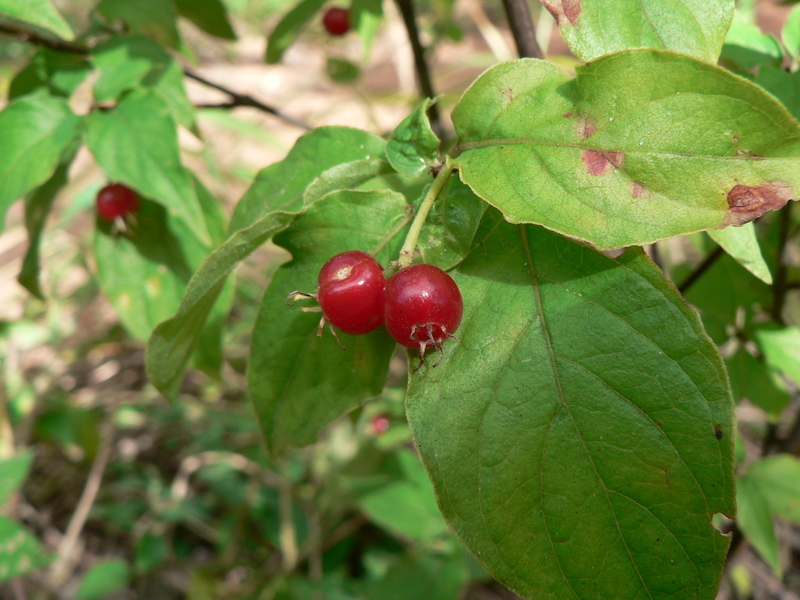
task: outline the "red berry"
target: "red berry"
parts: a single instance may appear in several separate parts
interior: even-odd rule
[[[99,191],[96,198],[96,207],[98,215],[102,218],[109,221],[113,221],[119,218],[123,218],[138,211],[139,207],[139,199],[137,193],[122,184],[110,184]]]
[[[385,295],[384,322],[388,331],[397,342],[407,347],[420,349],[421,354],[430,346],[438,347],[455,332],[460,324],[463,312],[463,300],[458,287],[454,281],[446,272],[430,264],[415,264],[400,270],[387,281]]]
[[[344,8],[334,7],[327,10],[323,17],[323,23],[324,27],[329,34],[335,36],[343,36],[350,30],[350,11]]]
[[[373,435],[377,436],[381,435],[387,431],[390,425],[390,419],[388,415],[383,414],[379,414],[372,419],[371,424],[371,428]]]
[[[329,322],[344,332],[351,334],[364,334],[377,329],[382,323],[383,314],[385,278],[381,266],[372,255],[361,251],[348,251],[335,256],[328,261],[321,269],[318,278],[318,299],[324,315]]]

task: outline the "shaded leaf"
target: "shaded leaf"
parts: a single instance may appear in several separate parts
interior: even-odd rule
[[[331,79],[338,83],[350,83],[357,80],[361,75],[361,71],[356,65],[351,62],[346,60],[329,57],[326,62],[326,72]]]
[[[75,37],[71,27],[55,7],[51,0],[0,0],[0,15],[8,17],[47,30],[65,40],[71,41]]]
[[[383,10],[381,0],[353,0],[350,6],[351,22],[356,30],[357,30],[363,46],[363,55],[362,59],[364,64],[368,64],[374,39],[383,18]]]
[[[800,125],[774,98],[756,86],[714,65],[702,63],[683,55],[651,50],[631,50],[610,55],[578,68],[577,78],[569,79],[548,62],[526,59],[502,63],[483,74],[466,92],[452,114],[459,140],[453,155],[461,177],[477,195],[501,209],[509,221],[535,223],[607,249],[650,242],[677,235],[727,225],[742,225],[796,197],[800,182]]]
[[[190,20],[203,30],[212,35],[227,40],[236,40],[237,37],[229,21],[225,5],[219,0],[174,0],[176,8],[181,15]]]
[[[736,521],[743,534],[765,561],[780,578],[782,574],[782,568],[780,563],[779,552],[772,516],[765,492],[760,482],[746,474],[737,478],[736,493],[737,512]]]
[[[283,212],[271,212],[249,227],[236,232],[221,246],[211,253],[192,278],[178,310],[173,317],[161,323],[153,332],[148,343],[146,362],[147,374],[153,385],[169,399],[176,398],[186,368],[204,329],[208,318],[225,284],[227,278],[237,264],[270,238],[276,232],[286,227],[296,215]]]
[[[470,255],[452,273],[464,297],[464,320],[455,340],[445,343],[441,365],[411,374],[407,410],[416,443],[435,488],[440,508],[457,535],[497,579],[524,596],[595,600],[599,598],[714,598],[729,541],[710,525],[714,513],[734,514],[732,405],[724,365],[695,313],[640,249],[630,249],[616,260],[537,227],[513,227],[493,211],[485,217]]]
[[[716,63],[726,33],[733,17],[734,5],[733,0],[624,0],[611,6],[604,0],[543,0],[543,4],[555,18],[561,34],[575,55],[586,62],[602,55],[629,48],[644,47],[677,51],[707,62]]]
[[[297,217],[288,230],[276,236],[274,242],[292,252],[293,260],[277,270],[263,299],[253,328],[248,376],[249,391],[269,449],[274,452],[287,444],[299,446],[311,444],[329,423],[370,397],[378,395],[386,382],[388,367],[395,343],[382,328],[367,335],[352,336],[338,332],[344,351],[327,328],[319,338],[316,334],[321,314],[302,312],[298,307],[286,306],[286,297],[295,290],[315,291],[318,271],[330,257],[347,250],[379,251],[376,257],[383,265],[396,256],[402,241],[402,230],[408,222],[405,199],[401,194],[388,190],[344,191],[329,194],[311,205]]]
[[[88,60],[83,56],[54,51],[45,48],[38,51],[30,60],[29,64],[13,78],[10,84],[8,96],[10,100],[32,92],[42,87],[47,87],[50,94],[57,96],[69,97],[92,71],[92,67]]]
[[[78,134],[82,119],[73,114],[66,102],[51,96],[38,94],[22,97],[8,105],[0,114],[0,233],[3,228],[6,211],[12,203],[49,179],[57,167],[65,151],[72,145]]]
[[[8,501],[11,494],[19,489],[26,479],[33,457],[32,452],[22,452],[11,458],[0,461],[0,507]]]
[[[763,65],[759,69],[754,81],[779,99],[796,118],[800,119],[800,71],[790,73],[778,67],[771,65]]]
[[[18,279],[19,283],[37,298],[44,300],[39,281],[40,268],[39,263],[39,252],[41,237],[55,197],[66,183],[73,156],[68,161],[61,163],[50,179],[25,198],[25,224],[28,235],[29,242]]]
[[[416,109],[395,128],[387,145],[386,154],[390,163],[398,172],[410,175],[417,175],[435,165],[438,159],[439,138],[432,130],[428,116],[427,111],[436,100],[430,99],[425,99],[420,106]]]
[[[310,183],[303,194],[303,201],[306,206],[316,201],[328,193],[342,189],[356,189],[371,179],[390,174],[394,172],[387,161],[380,158],[368,158],[370,159],[356,160],[340,164],[332,167],[323,172]]]
[[[751,479],[757,481],[773,514],[796,523],[800,523],[800,459],[788,454],[781,454],[763,458],[751,464],[748,468],[746,476]]]
[[[291,45],[308,22],[320,11],[326,0],[300,0],[281,20],[269,36],[266,53],[266,63],[273,64],[280,62],[284,52]]]
[[[784,25],[782,32],[782,39],[788,54],[796,61],[800,61],[800,6],[796,6],[791,11]]]
[[[756,24],[747,21],[737,12],[732,21],[731,26],[727,34],[720,58],[721,64],[746,75],[750,69],[760,65],[767,65],[780,66],[783,54],[779,43],[773,36],[762,33]]]
[[[459,600],[462,589],[469,580],[469,575],[464,555],[457,551],[445,554],[416,549],[399,557],[390,567],[383,579],[365,583],[363,595],[365,600],[418,600],[423,598],[427,600]]]
[[[110,180],[123,183],[162,204],[173,216],[183,219],[201,241],[210,245],[209,235],[190,173],[181,165],[176,127],[169,107],[155,91],[133,90],[126,95],[114,109],[101,112],[97,111],[90,113],[88,121],[87,144],[95,159]]]
[[[724,248],[727,253],[754,275],[767,284],[772,284],[772,276],[762,254],[752,223],[748,223],[741,227],[730,227],[719,230],[709,230],[708,233],[710,237]]]
[[[180,35],[177,28],[177,11],[172,1],[156,0],[101,0],[95,10],[109,22],[120,21],[126,23],[129,33],[142,34],[165,46],[178,49],[181,44]]]
[[[763,409],[772,420],[777,420],[792,398],[778,376],[763,362],[758,360],[742,347],[733,356],[726,361],[734,398],[736,402],[746,398],[755,405]]]

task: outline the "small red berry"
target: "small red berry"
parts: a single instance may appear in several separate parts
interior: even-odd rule
[[[96,198],[96,207],[98,215],[103,219],[110,221],[114,221],[119,218],[124,218],[129,215],[136,213],[139,208],[139,200],[138,195],[134,191],[122,184],[110,184],[99,191]]]
[[[332,7],[326,11],[323,17],[323,23],[324,27],[329,34],[335,36],[342,36],[349,32],[350,26],[350,10],[338,7]]]
[[[346,333],[353,334],[364,334],[376,329],[382,324],[383,314],[385,277],[381,266],[370,253],[359,251],[348,251],[335,256],[325,263],[319,273],[318,280],[319,287],[317,296],[324,316],[331,324]]]
[[[387,431],[390,425],[390,419],[387,415],[383,414],[379,414],[373,418],[371,422],[371,426],[372,434],[376,436],[380,436]]]
[[[385,295],[384,322],[388,331],[398,343],[411,348],[419,348],[421,356],[429,346],[440,348],[441,344],[457,330],[463,316],[463,300],[458,287],[455,282],[446,272],[430,264],[415,264],[400,270],[387,280]]]

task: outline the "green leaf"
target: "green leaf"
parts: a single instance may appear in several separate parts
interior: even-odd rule
[[[769,65],[780,66],[783,54],[780,44],[773,36],[762,33],[756,24],[747,21],[737,12],[732,20],[730,29],[727,34],[720,58],[720,63],[745,75],[751,69],[760,65]]]
[[[114,232],[112,223],[97,218],[98,227],[94,240],[94,253],[100,285],[113,306],[121,321],[134,337],[145,341],[157,325],[176,311],[192,273],[182,241],[170,230],[167,214],[162,206],[141,197],[141,206],[136,215],[136,223],[129,226],[126,234],[121,235]]]
[[[323,172],[311,182],[305,190],[303,197],[304,204],[308,206],[328,193],[342,189],[356,189],[369,180],[385,175],[394,174],[393,170],[387,161],[381,158],[370,158],[343,163],[330,168]]]
[[[364,64],[368,64],[374,39],[384,15],[381,0],[353,0],[350,6],[351,23],[358,32],[363,48],[363,55],[362,59]]]
[[[377,581],[369,581],[364,585],[363,600],[457,600],[463,596],[462,589],[469,580],[469,574],[464,555],[456,551],[448,554],[436,553],[419,549],[415,549],[401,557],[391,565],[385,577]]]
[[[31,59],[29,64],[13,78],[9,88],[9,100],[32,92],[42,87],[47,87],[50,94],[57,96],[69,97],[92,71],[92,66],[85,57],[41,48]]]
[[[782,40],[787,52],[794,61],[800,61],[800,6],[796,6],[791,11],[784,25],[782,32]]]
[[[151,88],[166,102],[175,120],[188,129],[196,131],[194,107],[188,97],[184,84],[182,67],[159,45],[148,37],[139,36],[116,36],[97,46],[93,51],[93,58],[100,75],[94,87],[94,98],[100,102],[115,100],[125,91],[137,87]]]
[[[770,65],[764,65],[760,67],[754,81],[755,83],[763,87],[781,101],[786,107],[796,118],[800,119],[800,71],[790,73],[777,66]]]
[[[790,395],[776,373],[772,370],[762,361],[756,359],[745,348],[741,348],[730,358],[726,360],[734,398],[738,402],[745,398],[755,405],[763,409],[772,420],[776,421],[791,400]]]
[[[750,479],[758,482],[772,513],[782,518],[800,524],[800,459],[788,454],[781,454],[760,459],[749,466],[746,475]]]
[[[287,48],[293,43],[305,25],[320,11],[326,0],[300,0],[281,20],[269,36],[266,54],[266,63],[275,64],[279,62]]]
[[[162,204],[173,216],[183,219],[201,241],[210,245],[210,237],[190,174],[181,164],[176,127],[168,106],[154,91],[134,90],[126,95],[113,110],[91,112],[88,120],[87,145],[98,163],[110,180],[121,182]]]
[[[26,479],[33,457],[32,452],[22,452],[11,458],[0,461],[0,507],[8,501],[11,494],[19,489]]]
[[[214,36],[228,40],[236,40],[237,37],[228,18],[225,6],[220,0],[174,0],[178,12],[184,17],[190,20],[201,29]]]
[[[15,577],[25,574],[49,563],[51,559],[38,539],[18,524],[4,517],[0,517],[0,581],[6,581]]]
[[[410,175],[417,175],[435,165],[438,159],[439,138],[433,131],[426,111],[434,104],[435,100],[428,98],[395,128],[387,145],[386,154],[390,163],[398,172]]]
[[[136,569],[139,573],[143,573],[151,571],[160,565],[167,559],[169,550],[167,540],[162,536],[156,536],[149,534],[145,534],[139,541],[136,547],[135,565]]]
[[[350,483],[358,499],[360,509],[374,522],[402,539],[409,539],[417,542],[428,543],[448,532],[447,526],[437,506],[433,488],[417,456],[405,449],[387,456],[386,461],[376,473],[369,477],[356,478]]]
[[[39,187],[25,198],[25,224],[28,235],[29,243],[18,278],[19,283],[37,298],[44,300],[39,281],[39,250],[42,232],[56,196],[67,182],[69,170],[74,154],[69,160],[61,163],[50,179]]]
[[[97,6],[95,10],[109,22],[120,21],[126,23],[129,33],[146,35],[162,45],[178,49],[181,45],[181,39],[177,27],[177,11],[172,1],[156,0],[102,0]]]
[[[707,234],[738,262],[759,279],[768,284],[772,284],[772,276],[762,254],[752,223],[748,223],[738,228],[730,227],[719,230],[709,230]]]
[[[772,516],[767,499],[768,491],[762,488],[761,482],[747,475],[737,478],[736,493],[737,514],[736,521],[743,534],[765,561],[780,578],[782,575],[782,570]]]
[[[121,559],[110,559],[94,565],[84,577],[75,595],[75,600],[102,600],[111,594],[127,586],[130,576],[128,563]]]
[[[488,206],[484,201],[479,198],[464,184],[457,177],[451,177],[444,193],[439,196],[431,209],[421,233],[418,244],[425,262],[433,264],[446,270],[456,266],[470,250],[475,233]]]
[[[767,364],[776,369],[793,381],[796,385],[800,385],[800,327],[787,327],[779,330],[760,330],[757,335],[757,341],[765,356]]]
[[[561,599],[633,598],[714,599],[729,541],[710,525],[714,513],[734,514],[732,405],[724,365],[695,313],[640,249],[629,249],[616,260],[537,227],[512,227],[493,211],[485,217],[469,257],[452,273],[464,296],[464,319],[455,339],[446,343],[441,363],[410,375],[407,411],[415,441],[436,490],[440,508],[456,534],[497,579],[526,597],[548,596]]]
[[[562,36],[576,56],[584,61],[589,61],[608,53],[629,48],[644,47],[677,51],[710,63],[716,63],[734,12],[734,1],[727,0],[624,0],[611,6],[604,0],[543,0],[543,4],[555,18]]]
[[[344,127],[320,127],[301,137],[283,161],[273,164],[260,171],[251,187],[237,205],[231,220],[230,228],[232,232],[248,226],[269,212],[277,210],[288,211],[299,211],[304,205],[303,193],[315,179],[330,169],[350,162],[384,157],[385,142],[376,135],[360,130]]]
[[[508,221],[534,223],[607,249],[646,243],[699,230],[744,224],[798,196],[800,185],[800,125],[775,99],[756,86],[724,70],[683,55],[651,50],[632,50],[609,55],[578,68],[577,78],[569,79],[550,63],[529,59],[501,63],[483,74],[466,92],[452,114],[459,141],[453,152],[461,178],[476,194],[502,210]]]
[[[191,280],[179,308],[174,316],[160,324],[153,332],[148,343],[146,362],[147,374],[153,385],[171,400],[177,396],[184,372],[195,349],[209,317],[229,275],[237,264],[258,248],[278,231],[284,228],[295,218],[294,214],[283,212],[271,212],[249,227],[236,232],[207,258]]]
[[[75,37],[70,26],[53,4],[51,0],[0,0],[0,15],[20,21],[51,32],[65,40],[72,41]]]
[[[272,453],[286,444],[300,446],[312,443],[329,423],[370,397],[378,395],[386,382],[388,367],[395,343],[382,328],[367,335],[352,336],[338,332],[344,351],[327,328],[319,338],[316,329],[322,315],[300,311],[299,307],[286,306],[286,298],[295,290],[315,291],[319,269],[330,257],[347,250],[379,251],[375,257],[384,264],[397,255],[402,241],[402,228],[408,221],[407,205],[401,194],[388,190],[354,191],[344,190],[329,194],[316,202],[294,220],[290,228],[275,237],[274,242],[292,252],[293,260],[279,268],[273,278],[261,304],[252,333],[251,352],[248,374],[249,391],[269,449]]]
[[[65,101],[47,95],[37,94],[23,97],[9,104],[0,114],[0,233],[3,228],[6,212],[11,204],[50,178],[60,162],[63,154],[73,144],[83,120],[73,114]]]
[[[361,71],[356,65],[351,62],[346,60],[329,57],[326,62],[326,72],[332,80],[338,83],[350,83],[357,80],[361,75]]]

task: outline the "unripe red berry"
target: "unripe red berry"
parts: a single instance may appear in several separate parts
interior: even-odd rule
[[[348,251],[335,256],[328,261],[321,269],[318,278],[319,287],[317,296],[324,316],[334,326],[346,333],[353,334],[363,334],[373,331],[381,325],[383,316],[385,277],[381,266],[372,255],[361,251]]]
[[[335,36],[342,36],[349,32],[350,26],[350,10],[338,7],[332,7],[326,11],[323,17],[323,23],[324,27],[329,34]]]
[[[136,213],[139,208],[139,200],[138,195],[134,191],[122,184],[110,184],[99,191],[96,198],[96,209],[99,216],[108,221],[113,221],[119,218],[124,218],[129,215]]]
[[[385,293],[384,322],[388,331],[397,342],[410,348],[419,348],[422,354],[429,347],[438,347],[457,330],[463,316],[463,300],[458,287],[455,282],[446,272],[430,264],[415,264],[400,270],[387,280]]]

